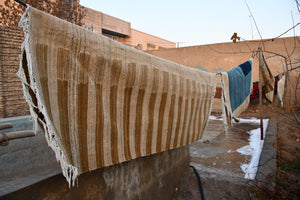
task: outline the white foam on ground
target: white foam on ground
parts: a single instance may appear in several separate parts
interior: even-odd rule
[[[223,118],[221,117],[219,117],[211,115],[209,116],[209,120],[223,120]]]
[[[253,118],[238,118],[239,120],[239,122],[234,122],[237,123],[244,123],[255,124],[259,124],[260,123],[260,119],[252,117]]]
[[[254,124],[258,124],[260,123],[260,119],[255,118],[251,117],[253,118],[239,118],[237,119],[240,121],[236,122],[233,120],[234,125],[236,123],[243,123]],[[222,122],[223,118],[224,117],[218,116],[210,115],[209,118],[209,120],[221,120]]]
[[[249,145],[244,146],[237,150],[236,151],[244,155],[250,155],[251,159],[249,163],[247,163],[241,164],[241,168],[242,170],[245,174],[244,178],[254,180],[257,172],[260,156],[263,148],[264,140],[259,139],[261,138],[260,128],[256,128],[258,129],[251,130],[249,133],[250,137],[249,138]],[[252,118],[250,119],[242,119],[243,123],[259,123],[259,119]],[[263,129],[264,139],[269,120],[270,119],[264,119],[263,122]]]

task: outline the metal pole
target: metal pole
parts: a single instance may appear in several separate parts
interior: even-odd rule
[[[21,138],[30,137],[36,136],[35,135],[34,131],[30,131],[26,130],[28,131],[20,131],[4,133],[0,134],[0,146],[6,146],[8,143],[5,144],[6,141],[7,142],[10,140]],[[3,144],[1,143],[5,143]]]
[[[259,46],[259,98],[260,114],[260,124],[261,136],[261,140],[263,140],[263,127],[262,110],[262,68],[264,63],[262,55],[261,49]]]
[[[13,124],[9,123],[2,123],[4,124],[0,124],[0,130],[11,128],[13,127]]]

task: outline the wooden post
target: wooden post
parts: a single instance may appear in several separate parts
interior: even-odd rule
[[[262,55],[261,49],[259,46],[259,95],[260,117],[260,123],[261,135],[261,139],[262,141],[264,137],[263,134],[263,127],[262,110],[262,68],[264,63]]]

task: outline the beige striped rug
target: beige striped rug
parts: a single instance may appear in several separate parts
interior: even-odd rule
[[[22,49],[20,69],[18,73],[23,82],[24,95],[30,107],[32,117],[35,122],[40,124],[44,131],[49,145],[55,151],[57,158],[61,163],[63,174],[71,185],[78,175],[92,170],[186,145],[201,138],[207,124],[215,90],[215,74],[208,73],[187,67],[155,57],[102,36],[32,8],[28,7],[21,19],[20,24],[24,31],[25,37]]]

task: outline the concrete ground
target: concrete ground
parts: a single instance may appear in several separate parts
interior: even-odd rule
[[[45,179],[61,173],[60,165],[57,162],[53,151],[49,148],[44,135],[40,129],[36,136],[14,140],[10,140],[7,146],[0,146],[0,197],[2,196],[16,191]],[[0,119],[0,124],[5,123],[10,123],[14,126],[8,129],[0,130],[0,134],[10,132],[28,130],[33,130],[32,124],[30,116],[19,116],[21,117],[16,117]]]
[[[236,150],[248,144],[249,134],[246,132],[260,127],[258,124],[240,123],[234,125],[228,129],[227,134],[225,133],[225,129],[221,120],[210,120],[209,124],[203,138],[199,141],[192,143],[190,147],[191,164],[197,169],[201,177],[204,193],[206,199],[251,199],[256,189],[260,187],[266,187],[271,190],[274,190],[275,182],[276,156],[276,147],[273,145],[276,138],[276,122],[270,119],[264,143],[264,147],[261,154],[258,170],[255,180],[248,180],[244,178],[245,174],[241,169],[241,164],[250,162],[250,156],[239,154]],[[183,175],[173,195],[172,199],[201,199],[198,182],[194,172],[191,168]]]

